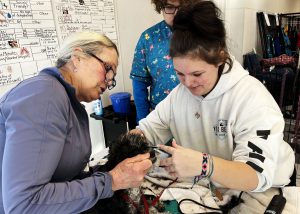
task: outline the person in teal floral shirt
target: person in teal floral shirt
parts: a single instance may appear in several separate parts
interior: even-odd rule
[[[174,16],[181,5],[187,4],[193,0],[152,0],[152,2],[155,6],[156,11],[163,14],[164,20],[144,31],[141,35],[135,50],[130,77],[132,80],[133,92],[137,113],[137,121],[138,121],[146,117],[152,109],[170,93],[173,88],[179,84],[179,81],[173,67],[173,62],[169,54],[169,45],[172,34],[172,27]],[[148,87],[150,87],[150,97],[148,91]]]

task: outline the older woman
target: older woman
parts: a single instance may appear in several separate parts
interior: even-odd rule
[[[1,167],[0,184],[1,190],[0,199],[0,213],[78,213],[90,208],[100,199],[111,197],[115,190],[138,186],[142,181],[147,169],[151,167],[151,162],[148,154],[140,155],[123,161],[112,170],[106,173],[97,172],[85,177],[80,174],[87,164],[91,153],[91,142],[89,133],[88,116],[80,101],[89,102],[95,100],[108,88],[113,88],[116,83],[114,79],[118,62],[118,53],[116,45],[105,36],[91,32],[80,32],[67,38],[61,48],[56,67],[47,68],[43,70],[36,76],[22,82],[3,96],[0,101],[0,141]]]

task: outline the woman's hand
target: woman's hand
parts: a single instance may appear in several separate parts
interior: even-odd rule
[[[109,172],[112,177],[112,190],[115,191],[121,189],[125,189],[135,187],[139,187],[142,182],[149,169],[151,168],[152,164],[151,160],[149,159],[150,155],[149,153],[145,154],[141,154],[131,158],[128,158],[119,163],[116,167]]]
[[[201,174],[202,166],[202,153],[191,149],[185,148],[181,146],[177,145],[175,140],[173,140],[172,145],[172,147],[163,145],[159,145],[159,148],[164,151],[172,155],[170,158],[162,159],[160,162],[160,166],[163,166],[170,175],[176,177],[193,177]]]
[[[257,186],[259,181],[256,171],[252,167],[245,163],[237,161],[231,161],[222,159],[214,156],[213,158],[214,166],[214,170],[212,175],[210,179],[218,183],[227,188],[240,190],[245,191],[250,191],[254,190]],[[183,178],[184,177],[193,177],[201,174],[202,168],[202,161],[203,153],[177,145],[174,140],[171,147],[163,145],[159,145],[160,149],[172,155],[170,158],[162,159],[159,164],[164,167],[168,171],[171,176]],[[210,167],[208,162],[208,171]]]

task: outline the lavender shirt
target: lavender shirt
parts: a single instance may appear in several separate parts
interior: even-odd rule
[[[89,132],[88,116],[82,105],[76,100],[75,89],[64,81],[57,68],[49,68],[42,71],[39,75],[22,82],[0,98],[0,153],[1,157],[0,186],[0,213],[48,213],[79,213],[93,206],[99,199],[113,196],[111,188],[111,176],[107,173],[98,172],[82,179],[75,179],[82,172],[88,161],[91,153],[91,144]]]

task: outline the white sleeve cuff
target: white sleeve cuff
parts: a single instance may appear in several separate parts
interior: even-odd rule
[[[271,185],[267,183],[265,176],[260,173],[256,171],[256,172],[258,179],[258,184],[256,188],[257,189],[255,189],[250,192],[263,192],[270,188],[271,186]]]

